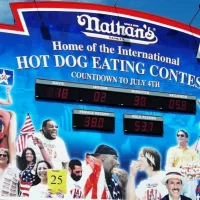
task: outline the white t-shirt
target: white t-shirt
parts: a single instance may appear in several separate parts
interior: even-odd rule
[[[18,188],[19,174],[19,170],[14,166],[10,164],[8,166],[3,173],[3,174],[0,175],[0,196],[12,196],[10,197],[18,196]]]
[[[51,195],[47,197],[48,193],[48,189],[49,189],[47,184],[44,184],[40,183],[36,185],[31,187],[29,193],[29,198],[32,200],[36,200],[45,199],[43,198],[48,199],[61,199],[63,198],[59,198],[57,195],[58,194],[51,194]],[[64,193],[63,196],[64,194],[64,199],[66,199]]]
[[[162,184],[161,181],[164,177],[166,172],[160,171],[155,176],[147,178],[146,180],[141,181],[139,185],[137,186],[136,191],[136,195],[139,199],[144,200],[152,200],[150,199],[158,200],[165,196],[168,192],[165,185]]]
[[[54,169],[62,169],[62,163],[63,163],[69,162],[69,159],[68,152],[67,152],[65,144],[61,138],[57,136],[56,139],[50,140],[45,138],[43,134],[44,133],[39,132],[39,133],[34,134],[34,138],[35,137],[39,138],[42,142],[47,153],[50,157],[53,165],[54,167]],[[44,160],[42,156],[41,152],[38,146],[33,144],[32,138],[29,138],[28,141],[27,146],[31,148],[35,151],[36,155],[37,161]]]
[[[29,197],[32,198],[36,198],[34,199],[41,198],[46,198],[46,196],[48,189],[48,185],[46,184],[47,185],[43,184],[39,183],[40,184],[31,187],[29,193]]]
[[[79,181],[75,181],[71,178],[70,174],[68,174],[67,181],[67,197],[70,197],[71,200],[71,198],[74,199],[81,199],[83,198],[84,190],[85,180],[82,179],[82,177]]]

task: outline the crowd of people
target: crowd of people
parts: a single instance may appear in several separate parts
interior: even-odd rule
[[[169,148],[167,152],[165,171],[161,170],[161,157],[158,151],[151,147],[143,147],[139,152],[138,159],[131,162],[129,175],[125,170],[119,169],[118,151],[107,144],[102,144],[97,147],[94,153],[87,153],[84,161],[73,159],[70,160],[64,143],[58,136],[58,127],[54,121],[50,120],[45,120],[39,133],[30,138],[30,146],[24,150],[19,160],[18,164],[20,171],[19,175],[20,179],[19,183],[22,184],[18,195],[22,196],[39,197],[49,197],[81,199],[81,198],[96,199],[116,199],[139,200],[156,200],[167,199],[178,200],[182,199],[189,200],[189,199],[196,200],[196,189],[198,186],[198,179],[189,179],[185,176],[184,171],[188,165],[198,174],[199,155],[192,148],[188,147],[188,140],[189,136],[187,132],[183,130],[177,131],[177,146]],[[48,187],[47,173],[48,169],[65,169],[68,171],[67,184],[67,191],[65,195],[61,190],[54,194]],[[136,185],[136,180],[137,176],[140,171],[144,171],[148,177]],[[26,181],[29,185],[24,193],[23,185]],[[43,136],[36,136],[41,133]],[[62,152],[59,151],[61,146]]]
[[[42,122],[41,130],[28,139],[27,146],[23,151],[21,155],[15,156],[16,118],[15,113],[0,108],[0,126],[1,130],[0,141],[0,196],[44,198],[89,199],[116,199],[139,200],[198,200],[197,193],[200,187],[198,182],[200,175],[200,156],[194,149],[188,146],[189,134],[184,130],[177,131],[177,145],[168,149],[166,156],[165,169],[161,170],[161,157],[158,151],[151,147],[143,147],[139,152],[137,160],[131,161],[129,173],[120,168],[119,157],[117,150],[106,144],[99,145],[93,153],[87,153],[85,159],[81,161],[74,158],[70,160],[64,140],[58,136],[58,127],[55,121],[48,119]],[[55,193],[49,186],[48,172],[53,169],[58,170],[66,170],[68,175],[64,180],[67,184],[66,192],[60,188]],[[12,99],[10,95],[10,87],[7,87],[6,92],[7,96],[7,100],[0,100],[0,104],[4,105],[8,105],[12,104]],[[137,180],[138,174],[142,171],[146,173],[146,177],[138,183]]]

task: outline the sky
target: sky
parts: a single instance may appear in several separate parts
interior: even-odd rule
[[[199,10],[200,0],[75,0],[71,2],[84,2],[96,4],[100,4],[113,6],[116,4],[117,7],[128,8],[128,9],[140,11],[171,19],[196,27],[200,29],[200,12]],[[34,0],[0,0],[0,23],[7,24],[13,24],[14,22],[12,14],[10,8],[9,3],[12,2],[30,2]],[[70,2],[67,0],[59,0],[64,2]],[[198,13],[196,17],[194,19],[194,17],[196,13]],[[36,0],[36,2],[42,1],[40,0]]]

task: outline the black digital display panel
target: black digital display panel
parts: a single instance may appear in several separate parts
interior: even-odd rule
[[[92,130],[96,130],[104,132],[114,132],[115,126],[115,118],[114,113],[108,112],[103,112],[87,110],[79,110],[75,109],[74,111],[73,109],[73,129],[83,129]]]
[[[125,89],[114,87],[101,86],[85,84],[57,81],[40,79],[36,79],[35,92],[35,98],[40,99],[60,101],[68,101],[88,103],[95,104],[116,106],[133,108],[146,109],[175,112],[188,113],[196,113],[196,97],[191,95],[178,94],[170,93],[165,93],[148,91],[129,89]]]
[[[133,115],[125,114],[124,117],[123,121],[124,127],[124,133],[131,134],[136,134],[153,135],[158,136],[163,135],[163,118],[161,117],[156,116],[138,115]]]

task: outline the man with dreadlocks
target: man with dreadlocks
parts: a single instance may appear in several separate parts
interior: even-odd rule
[[[127,187],[127,200],[148,200],[152,199],[155,200],[159,200],[164,196],[169,193],[168,192],[164,186],[161,181],[165,175],[164,171],[160,171],[160,156],[158,152],[154,149],[145,147],[140,150],[138,158],[138,161],[132,161],[130,168],[130,173],[128,182]],[[138,171],[145,171],[148,177],[146,180],[142,180],[136,188],[135,183],[135,179]]]

